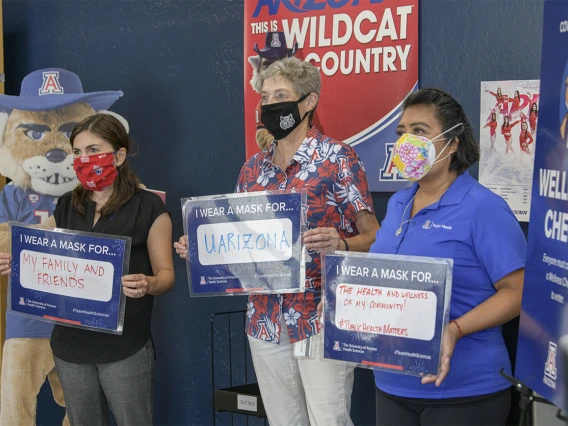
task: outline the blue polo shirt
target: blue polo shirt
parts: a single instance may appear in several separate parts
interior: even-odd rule
[[[450,319],[458,318],[494,295],[496,291],[493,285],[507,275],[525,266],[526,241],[517,219],[503,199],[480,184],[466,171],[455,180],[440,200],[417,213],[410,221],[403,225],[401,235],[395,236],[401,222],[410,219],[411,204],[402,219],[403,212],[418,190],[418,183],[394,194],[389,201],[385,219],[369,252],[379,253],[450,258],[454,259]],[[439,399],[483,395],[503,390],[511,385],[498,374],[501,368],[511,375],[511,365],[500,329],[496,327],[468,335],[458,341],[451,361],[449,374],[438,388],[433,384],[421,385],[421,378],[380,371],[374,371],[377,387],[384,392],[401,397]]]

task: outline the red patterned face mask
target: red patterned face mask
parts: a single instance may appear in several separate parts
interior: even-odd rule
[[[109,153],[105,154],[96,154],[88,156],[82,156],[74,159],[73,167],[76,172],[77,177],[85,189],[96,191],[101,191],[111,186],[118,175],[118,171],[114,165],[114,154]]]

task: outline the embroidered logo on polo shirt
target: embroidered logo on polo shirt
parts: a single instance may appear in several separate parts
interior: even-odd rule
[[[437,224],[430,220],[428,220],[423,224],[422,228],[425,229],[433,229],[431,228],[438,229],[442,228],[440,229],[452,230],[453,228],[452,226],[443,224]]]

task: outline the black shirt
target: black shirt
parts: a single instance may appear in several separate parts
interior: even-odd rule
[[[88,202],[86,214],[82,215],[73,207],[71,191],[59,198],[54,214],[57,227],[73,230],[131,237],[132,239],[128,274],[136,274],[153,275],[147,245],[147,241],[150,229],[156,218],[167,211],[162,199],[155,194],[144,190],[138,190],[129,201],[122,206],[114,215],[101,217],[93,227],[96,204],[92,201]],[[51,339],[51,346],[55,356],[65,361],[84,364],[113,362],[125,359],[140,350],[151,337],[151,318],[154,296],[146,295],[141,298],[126,298],[123,335],[116,335],[59,325],[55,325]]]

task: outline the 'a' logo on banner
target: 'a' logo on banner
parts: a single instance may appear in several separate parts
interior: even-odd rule
[[[39,95],[64,94],[64,90],[59,81],[59,71],[47,71],[43,73],[43,82],[42,86],[39,90]]]
[[[394,143],[385,143],[385,161],[383,166],[380,170],[379,175],[379,181],[400,181],[404,180],[399,174],[393,161],[394,153]]]

